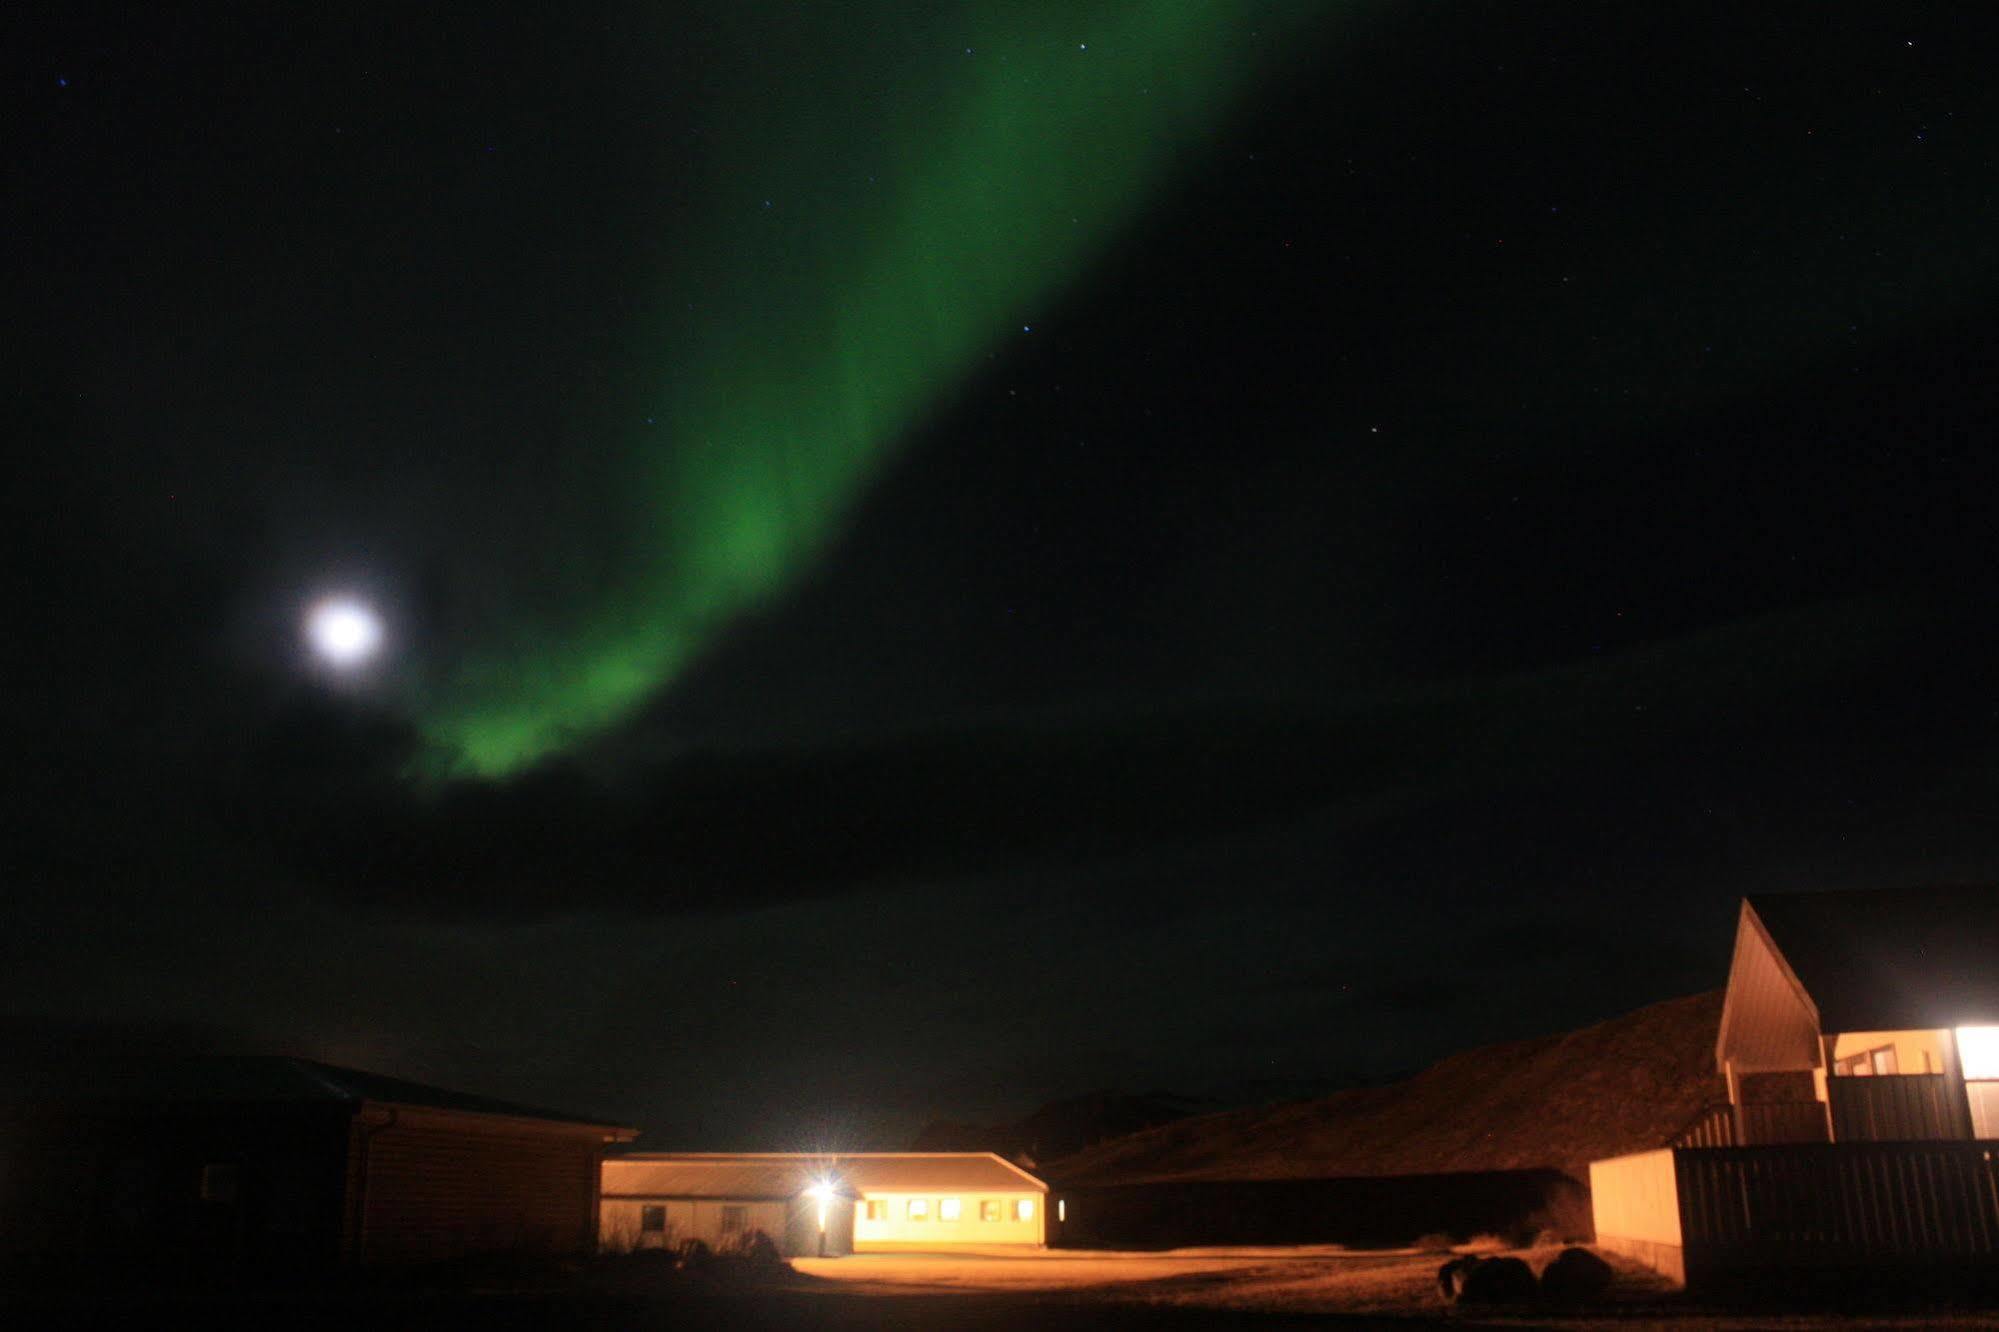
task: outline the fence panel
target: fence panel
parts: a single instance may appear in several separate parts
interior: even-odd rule
[[[1900,1142],[1695,1149],[1676,1153],[1682,1230],[1690,1258],[1697,1248],[1718,1265],[1749,1267],[1889,1259],[1907,1263],[1951,1262],[1999,1256],[1999,1150],[1993,1144]]]
[[[1904,1074],[1858,1077],[1836,1076],[1826,1080],[1836,1138],[1843,1142],[1873,1142],[1950,1140],[1960,1137],[1950,1101],[1954,1089],[1941,1074]]]
[[[1823,1142],[1827,1140],[1826,1110],[1824,1104],[1815,1100],[1801,1101],[1747,1103],[1742,1106],[1745,1145],[1803,1143]]]

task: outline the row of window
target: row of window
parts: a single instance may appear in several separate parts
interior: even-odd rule
[[[963,1200],[955,1196],[940,1199],[916,1198],[905,1200],[906,1218],[911,1221],[960,1221],[963,1215]],[[721,1209],[719,1230],[723,1234],[741,1233],[747,1226],[748,1208],[740,1205],[724,1205]],[[643,1232],[662,1233],[667,1230],[667,1210],[665,1206],[648,1204],[641,1207],[640,1228]],[[981,1222],[998,1222],[1009,1219],[1006,1199],[980,1199],[978,1216]],[[864,1218],[870,1221],[885,1221],[891,1218],[887,1200],[868,1200],[862,1203]],[[1020,1222],[1032,1221],[1035,1214],[1035,1200],[1022,1198],[1011,1201],[1011,1219]]]
[[[1836,1060],[1833,1068],[1836,1076],[1889,1076],[1901,1074],[1896,1049],[1892,1045],[1865,1051]],[[1938,1072],[1930,1051],[1926,1049],[1922,1051],[1923,1065],[1921,1072],[1931,1074]]]
[[[905,1200],[905,1217],[912,1222],[922,1222],[934,1219],[949,1222],[960,1221],[963,1215],[963,1200],[956,1197],[946,1197],[941,1199],[913,1198]],[[1007,1199],[980,1199],[978,1218],[981,1222],[997,1222],[1009,1219]],[[876,1199],[863,1202],[863,1219],[870,1221],[885,1221],[890,1219],[890,1203]],[[1018,1222],[1031,1221],[1035,1214],[1035,1200],[1022,1198],[1011,1200],[1010,1219]]]

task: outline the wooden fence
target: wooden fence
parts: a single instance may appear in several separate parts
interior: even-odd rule
[[[1999,1254],[1999,1167],[1995,1167],[1995,1144],[1971,1142],[1822,1144],[1686,1150],[1674,1153],[1680,1220],[1689,1271],[1774,1270],[1830,1266],[1921,1266],[1989,1262]]]
[[[1999,1142],[1834,1143],[1670,1149],[1592,1163],[1591,1180],[1598,1242],[1692,1285],[1728,1279],[1816,1272],[1866,1279],[1894,1272],[1999,1274]]]
[[[1844,1142],[1879,1142],[1962,1138],[1961,1115],[1953,1103],[1957,1088],[1940,1073],[1829,1078],[1826,1082],[1836,1136]]]
[[[1746,1103],[1742,1110],[1745,1145],[1824,1143],[1828,1134],[1825,1104],[1816,1100]]]
[[[1726,1103],[1710,1107],[1672,1138],[1669,1145],[1676,1148],[1696,1148],[1822,1142],[1827,1140],[1826,1105],[1816,1100],[1776,1102],[1750,1102],[1741,1106],[1742,1142],[1737,1141],[1736,1108]]]

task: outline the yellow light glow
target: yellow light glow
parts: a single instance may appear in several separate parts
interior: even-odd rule
[[[1999,1027],[1957,1027],[1956,1033],[1962,1076],[1969,1080],[1999,1080]]]
[[[1028,1221],[1034,1218],[1034,1201],[1027,1199],[1020,1199],[1015,1202],[1015,1219],[1019,1221]]]
[[[828,1220],[828,1209],[825,1202],[821,1201],[818,1207],[818,1228],[821,1233],[826,1232]]]
[[[954,1197],[941,1199],[939,1211],[940,1219],[946,1221],[956,1221],[960,1219],[962,1208],[961,1199]]]

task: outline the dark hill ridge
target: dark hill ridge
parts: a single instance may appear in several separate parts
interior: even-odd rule
[[[1266,1180],[1553,1168],[1583,1182],[1590,1160],[1662,1146],[1726,1093],[1713,1063],[1723,993],[1719,990],[1660,1003],[1569,1033],[1486,1046],[1452,1056],[1400,1083],[1337,1093],[1323,1098],[1186,1118],[1107,1141],[1050,1164],[1044,1173],[1065,1186],[1192,1180]]]
[[[914,1151],[994,1151],[1024,1163],[1055,1159],[1077,1153],[1101,1142],[1204,1111],[1212,1111],[1231,1103],[1199,1100],[1166,1093],[1129,1094],[1103,1091],[1051,1102],[1014,1124],[989,1126],[937,1121],[926,1127],[909,1147]]]

